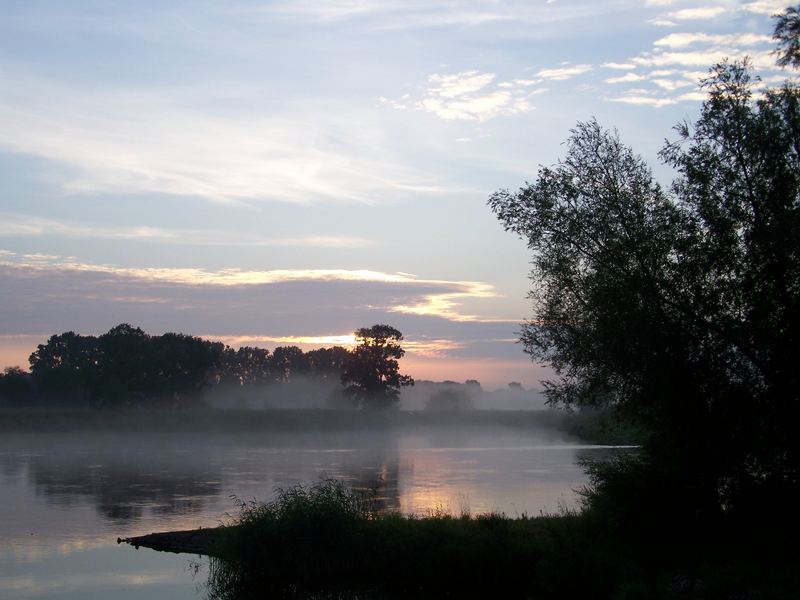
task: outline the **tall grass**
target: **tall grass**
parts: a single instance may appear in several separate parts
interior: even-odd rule
[[[530,593],[546,591],[547,587],[564,589],[565,580],[556,584],[552,579],[570,579],[553,571],[554,547],[583,546],[578,515],[512,519],[500,514],[454,516],[440,511],[420,517],[374,511],[369,494],[352,490],[337,481],[326,480],[310,487],[298,486],[278,491],[277,499],[267,504],[241,503],[239,515],[225,542],[225,559],[213,559],[208,593],[213,599],[351,597],[493,597],[500,589],[508,597],[527,597]]]
[[[243,502],[224,539],[222,557],[211,559],[208,593],[213,600],[247,600],[257,598],[491,598],[668,599],[795,598],[800,579],[796,567],[798,554],[791,534],[776,537],[773,532],[729,532],[715,537],[682,535],[670,538],[655,524],[650,538],[646,529],[635,536],[616,535],[620,523],[607,527],[602,512],[608,509],[601,503],[584,513],[512,518],[499,514],[454,516],[443,512],[420,516],[375,511],[369,493],[352,490],[339,482],[327,480],[311,486],[297,486],[281,490],[271,503]],[[653,523],[659,522],[660,514],[652,514]]]

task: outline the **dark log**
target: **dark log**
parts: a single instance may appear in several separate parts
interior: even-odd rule
[[[127,543],[137,548],[142,547],[148,548],[158,551],[178,553],[186,553],[210,556],[220,556],[220,541],[229,527],[218,527],[214,528],[181,531],[154,533],[141,536],[122,538],[117,538],[117,543]]]

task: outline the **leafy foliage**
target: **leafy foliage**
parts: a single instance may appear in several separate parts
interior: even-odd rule
[[[32,384],[30,374],[23,371],[18,367],[6,367],[0,375],[0,402],[12,405],[17,403],[22,404],[29,402],[34,393],[33,385]]]
[[[702,85],[709,94],[695,125],[679,124],[677,141],[666,145],[660,156],[679,173],[669,194],[658,185],[642,160],[596,122],[579,123],[570,136],[566,158],[553,167],[540,169],[536,182],[514,193],[498,191],[489,203],[506,228],[524,237],[533,253],[533,319],[523,325],[521,340],[534,359],[552,364],[559,379],[546,383],[549,402],[571,405],[613,405],[650,433],[645,447],[650,468],[661,474],[673,496],[692,499],[685,511],[704,520],[800,489],[800,458],[797,425],[800,414],[800,382],[793,364],[800,342],[800,91],[788,84],[753,101],[755,84],[747,63],[717,64]]]
[[[796,68],[800,67],[800,5],[796,6],[788,7],[785,11],[774,16],[775,21],[774,36],[778,43],[777,55],[778,54],[777,64],[783,67],[790,66]]]
[[[360,328],[354,334],[359,344],[350,354],[345,366],[345,370],[340,379],[345,388],[345,394],[352,398],[357,405],[384,408],[398,401],[401,387],[413,385],[414,381],[411,377],[399,373],[399,360],[405,352],[398,343],[404,339],[401,332],[389,325],[375,325],[369,328]]]

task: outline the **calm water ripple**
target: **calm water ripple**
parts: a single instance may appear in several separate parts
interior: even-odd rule
[[[212,435],[200,440],[191,435],[91,434],[5,434],[0,442],[0,540],[0,599],[46,598],[52,600],[103,598],[187,599],[203,597],[203,560],[198,573],[190,557],[117,546],[115,538],[160,531],[216,526],[236,508],[231,498],[270,500],[276,488],[330,477],[344,480],[356,487],[373,489],[383,509],[422,514],[437,509],[478,512],[501,511],[510,515],[539,514],[577,506],[576,489],[586,482],[577,460],[613,451],[614,447],[570,443],[553,432],[494,429],[490,431],[448,431],[394,432]]]

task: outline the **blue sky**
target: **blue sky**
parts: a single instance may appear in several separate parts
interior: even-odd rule
[[[397,326],[408,338],[405,369],[417,377],[460,380],[476,377],[492,388],[514,380],[534,388],[547,370],[532,364],[513,341],[519,322],[528,316],[528,254],[523,242],[504,232],[485,205],[490,194],[500,188],[516,188],[535,177],[537,166],[556,162],[572,125],[592,117],[613,128],[651,164],[659,180],[667,184],[671,176],[655,155],[678,121],[695,118],[701,97],[695,83],[717,59],[750,55],[766,84],[778,84],[786,75],[773,67],[770,15],[784,8],[783,1],[505,0],[431,2],[411,0],[204,1],[4,1],[0,36],[0,367],[26,363],[27,354],[53,332],[100,333],[123,321],[153,332],[176,331],[267,347],[295,342],[307,348],[344,341],[355,328],[383,322]]]

